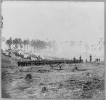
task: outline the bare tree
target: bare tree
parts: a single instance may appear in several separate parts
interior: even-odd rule
[[[2,30],[4,25],[3,24],[3,16],[1,14],[1,26]]]
[[[15,45],[16,50],[18,47],[19,42],[18,38],[15,38],[13,41],[13,45]]]
[[[21,38],[18,39],[18,43],[20,46],[20,48],[23,48],[23,44],[22,46],[23,43],[21,39]]]
[[[27,47],[27,51],[28,51],[29,43],[30,42],[28,38],[27,37],[26,43]]]
[[[27,41],[25,40],[23,41],[24,47],[24,51],[26,51],[25,48],[26,44],[27,46]]]

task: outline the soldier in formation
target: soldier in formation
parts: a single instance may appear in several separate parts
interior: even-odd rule
[[[49,64],[47,65],[56,64],[69,63],[67,64],[74,63],[82,63],[83,61],[83,60],[80,55],[79,60],[74,57],[73,60],[36,60],[30,61],[32,60],[28,61],[19,61],[17,62],[18,66],[27,66],[38,65],[42,65]]]

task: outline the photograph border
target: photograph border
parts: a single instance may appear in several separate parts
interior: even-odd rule
[[[1,0],[1,2],[0,2],[0,7],[1,7],[1,9],[0,9],[0,16],[2,12],[1,12],[1,9],[2,9],[1,5],[2,5],[2,2],[4,2],[4,1],[35,1],[36,2],[36,1],[48,1],[49,2],[49,1],[60,1],[61,2],[62,1],[62,2],[69,1],[69,2],[104,2],[104,61],[105,61],[105,67],[106,67],[106,52],[105,51],[106,51],[106,0]],[[0,26],[0,32],[1,34],[0,34],[0,41],[2,36],[2,30]],[[2,100],[2,99],[5,100],[5,99],[8,100],[8,99],[11,100],[11,98],[0,98],[0,100]],[[83,100],[94,100],[94,99],[83,99]],[[1,42],[0,42],[0,52],[1,52]],[[106,89],[105,89],[105,99],[106,99]],[[0,88],[2,90],[2,86],[1,86],[1,83],[0,84],[1,87]],[[0,59],[1,59],[1,53],[0,53]],[[105,77],[105,83],[106,83],[106,77]],[[1,66],[0,66],[0,71],[1,71]],[[82,99],[77,99],[77,100],[82,100]],[[1,60],[0,60],[0,64],[1,64]],[[105,76],[106,76],[106,72],[105,72]],[[1,82],[1,78],[0,78],[0,82]],[[21,100],[21,99],[17,99],[17,100]],[[28,99],[28,100],[32,100],[32,99]],[[75,99],[71,99],[71,100],[75,100]],[[0,21],[1,21],[1,18],[0,18]],[[106,68],[105,68],[105,71],[106,71]],[[105,84],[105,87],[106,87],[106,84]],[[0,93],[0,96],[1,96],[1,93]],[[37,100],[40,100],[40,99],[37,99]],[[43,100],[46,100],[46,99],[43,99]],[[51,99],[48,99],[48,100],[51,100]],[[56,99],[56,100],[59,100],[59,99]],[[22,100],[24,100],[23,98]],[[97,98],[96,100],[98,100]],[[65,100],[65,99],[62,99]],[[1,74],[0,75],[1,76]],[[67,99],[68,100],[68,99]],[[70,100],[70,99],[69,99]]]

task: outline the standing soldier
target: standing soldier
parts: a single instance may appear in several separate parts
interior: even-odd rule
[[[82,61],[81,57],[80,55],[79,59],[80,63]]]
[[[18,66],[20,66],[20,62],[19,61],[17,62]]]
[[[74,56],[73,61],[74,59],[74,64],[76,62],[76,58]]]
[[[90,53],[90,62],[92,62],[92,55]]]

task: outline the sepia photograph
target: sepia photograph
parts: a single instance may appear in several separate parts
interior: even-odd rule
[[[82,100],[84,99],[101,100],[105,100],[105,72],[104,49],[104,2],[88,2],[90,1],[85,2],[79,1],[80,2],[68,1],[3,1],[1,4],[1,98],[18,99],[66,99],[73,100],[78,99]]]

